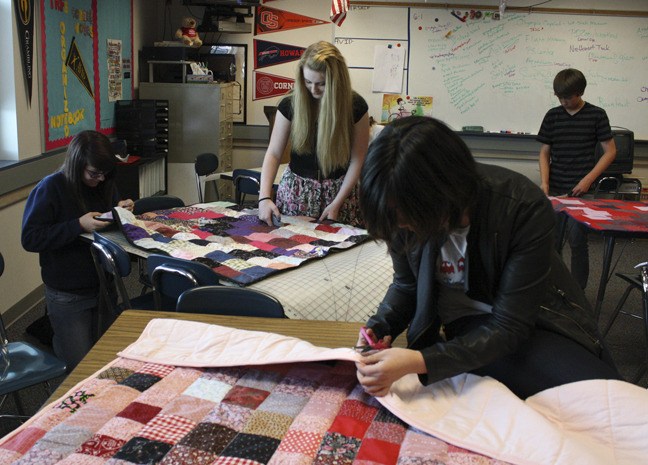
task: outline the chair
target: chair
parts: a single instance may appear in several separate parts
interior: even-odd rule
[[[147,270],[152,282],[156,310],[175,311],[179,296],[188,289],[194,287],[219,284],[218,275],[209,267],[203,263],[159,254],[152,254],[147,259]]]
[[[286,318],[282,304],[273,296],[257,290],[246,288],[223,286],[203,286],[190,289],[182,293],[178,301],[177,312],[241,316],[280,318]]]
[[[144,213],[159,210],[161,210],[186,206],[183,200],[177,197],[169,195],[158,195],[154,196],[145,197],[135,200],[133,210],[133,215],[140,215]]]
[[[646,342],[648,343],[648,262],[644,262],[634,266],[639,269],[639,274],[619,273],[615,275],[628,283],[628,284],[611,317],[607,325],[601,334],[605,337],[614,323],[620,313],[643,321]],[[623,308],[631,292],[637,288],[642,294],[642,302],[643,316],[624,311]],[[643,376],[648,366],[648,350],[647,352],[647,359],[636,375],[633,382],[638,382]]]
[[[34,385],[43,384],[48,396],[52,394],[52,390],[49,381],[66,374],[66,366],[64,362],[47,352],[25,342],[9,342],[4,322],[0,313],[0,408],[3,405],[8,395],[12,393],[19,415],[9,414],[0,414],[0,418],[6,418],[20,421],[28,419],[19,397],[19,391]],[[4,258],[0,253],[0,276],[4,273]]]
[[[235,201],[239,206],[243,206],[245,202],[245,195],[251,195],[258,196],[260,189],[260,177],[261,175],[258,171],[246,169],[234,169],[232,175],[232,177],[235,189]]]
[[[605,176],[600,179],[596,184],[595,189],[593,194],[593,198],[598,199],[617,199],[618,197],[619,189],[621,185],[621,181],[619,177],[613,176]]]
[[[207,176],[216,172],[219,166],[219,159],[214,153],[202,153],[196,157],[194,165],[195,167],[196,180],[199,202],[203,204],[204,198],[201,183],[201,176]],[[213,180],[217,201],[219,198],[218,187],[215,180]],[[206,190],[206,184],[205,186],[205,192]]]
[[[131,261],[129,255],[121,246],[95,231],[93,234],[93,242],[91,246],[91,252],[99,278],[100,284],[100,294],[107,309],[113,308],[113,303],[110,296],[112,293],[112,287],[109,283],[108,276],[109,275],[117,288],[118,298],[116,303],[118,311],[135,308],[140,309],[152,309],[154,304],[152,293],[145,294],[131,299],[129,296],[124,283],[124,278],[130,275],[131,271]]]

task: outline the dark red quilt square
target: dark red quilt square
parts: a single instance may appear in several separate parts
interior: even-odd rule
[[[364,438],[362,442],[356,458],[357,461],[361,461],[374,462],[386,465],[396,465],[400,450],[400,445],[375,439]]]
[[[154,406],[138,402],[132,402],[115,416],[125,418],[139,422],[143,424],[147,423],[160,412],[161,408]]]
[[[363,438],[371,423],[367,421],[362,421],[354,418],[338,415],[329,429],[330,432],[338,433],[345,436],[359,438]]]
[[[242,386],[234,386],[221,401],[234,404],[254,410],[268,397],[269,393],[268,391]]]
[[[216,273],[222,276],[229,278],[233,278],[241,275],[241,272],[237,271],[230,267],[221,265],[222,266],[215,267],[214,270]]]
[[[116,439],[109,436],[98,434],[96,434],[81,445],[77,451],[78,452],[87,455],[104,458],[110,458],[125,444],[125,440]]]
[[[372,422],[377,413],[378,409],[379,408],[370,406],[360,401],[347,399],[343,403],[338,414],[340,416],[345,416],[357,419],[364,422]]]

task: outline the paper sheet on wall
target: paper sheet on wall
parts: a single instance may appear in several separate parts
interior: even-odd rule
[[[400,94],[402,90],[404,67],[405,49],[392,46],[376,45],[374,53],[374,69],[372,85],[372,91],[376,92],[393,93]]]

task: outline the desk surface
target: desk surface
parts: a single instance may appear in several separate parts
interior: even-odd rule
[[[216,173],[209,175],[205,177],[205,182],[208,181],[220,179],[229,180],[233,180],[233,171],[224,172]],[[288,164],[287,163],[283,164],[280,164],[273,184],[276,186],[278,185]],[[260,173],[262,169],[261,167],[256,167],[254,168],[246,168],[253,171],[257,171]]]
[[[618,237],[648,237],[648,204],[642,202],[605,199],[591,199],[560,197],[551,197],[551,201],[555,211],[564,213],[585,225],[592,231],[605,235],[612,235]]]
[[[152,318],[171,318],[183,320],[197,321],[248,330],[265,331],[299,338],[318,346],[331,347],[353,346],[357,340],[360,324],[356,323],[260,318],[177,313],[140,310],[128,310],[123,312],[82,361],[54,392],[50,400],[58,399],[76,384],[90,376],[116,358],[117,353],[137,340],[143,330]]]

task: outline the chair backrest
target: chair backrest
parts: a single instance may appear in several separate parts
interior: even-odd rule
[[[235,189],[235,200],[238,205],[242,206],[245,200],[245,195],[258,195],[260,190],[260,172],[254,170],[244,169],[235,169],[232,173],[232,177]]]
[[[593,195],[594,199],[615,199],[618,197],[619,189],[621,182],[619,178],[614,176],[604,176],[597,183]]]
[[[615,159],[601,176],[614,176],[631,173],[633,169],[634,155],[634,132],[624,129],[613,129],[612,132],[617,151]],[[604,152],[600,142],[595,149],[595,160],[598,161]]]
[[[275,297],[260,291],[248,288],[224,286],[203,286],[186,290],[180,297],[177,304],[177,312],[241,316],[246,316],[280,318],[286,318],[283,307]]]
[[[118,291],[122,308],[131,308],[131,303],[123,279],[129,275],[131,271],[131,263],[129,255],[121,246],[95,231],[93,235],[94,240],[91,246],[91,252],[100,282],[102,296],[108,300],[107,293],[109,288],[106,273],[110,274],[113,278]]]
[[[147,272],[153,286],[156,309],[172,311],[176,309],[176,304],[179,297],[186,290],[194,287],[219,284],[218,275],[208,266],[199,262],[158,254],[152,254],[147,259]]]
[[[219,160],[216,154],[212,153],[202,153],[197,156],[194,163],[199,202],[204,202],[200,178],[202,176],[206,176],[217,171],[219,164]]]
[[[138,215],[148,212],[179,207],[184,207],[185,205],[184,201],[178,197],[167,195],[158,195],[156,196],[145,197],[135,200],[133,210],[133,214]]]

